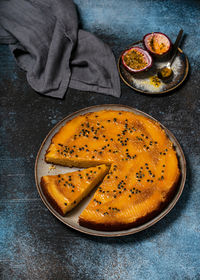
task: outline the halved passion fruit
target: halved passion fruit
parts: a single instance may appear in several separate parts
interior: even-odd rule
[[[133,73],[135,73],[143,71],[149,69],[152,65],[152,58],[150,54],[145,50],[140,47],[136,46],[135,46],[123,52],[122,57],[122,62],[125,68],[129,71]]]
[[[146,46],[147,51],[154,55],[161,56],[162,56],[168,53],[171,49],[172,45],[171,41],[165,34],[158,32],[152,32],[154,33],[149,33],[144,36],[143,41],[145,48]]]

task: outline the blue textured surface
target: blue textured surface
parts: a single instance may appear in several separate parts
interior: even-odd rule
[[[181,279],[200,279],[200,229],[199,225],[200,217],[200,157],[199,153],[200,141],[199,127],[200,119],[199,83],[200,77],[200,30],[199,26],[200,18],[200,1],[124,0],[75,0],[80,16],[80,21],[83,28],[96,34],[111,46],[116,56],[128,45],[137,40],[141,39],[144,34],[153,31],[163,31],[174,41],[180,28],[183,28],[186,35],[182,47],[189,58],[191,68],[189,77],[185,83],[173,93],[159,97],[145,96],[137,93],[127,87],[122,83],[122,95],[120,99],[102,95],[68,90],[65,100],[57,100],[43,97],[33,91],[26,82],[25,74],[17,68],[7,46],[0,46],[0,81],[1,103],[0,117],[3,121],[0,128],[1,144],[0,173],[1,177],[0,200],[0,279],[21,279],[38,280],[63,279],[104,280]],[[185,153],[188,169],[187,180],[183,194],[174,209],[163,219],[152,227],[135,235],[125,237],[110,239],[88,236],[75,231],[60,223],[44,206],[37,193],[34,180],[34,161],[41,142],[47,133],[57,122],[70,113],[87,106],[106,103],[115,103],[126,104],[146,112],[156,118],[172,131],[179,141]]]

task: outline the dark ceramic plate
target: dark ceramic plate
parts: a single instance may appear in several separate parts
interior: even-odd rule
[[[183,83],[187,76],[189,68],[189,64],[187,56],[183,52],[179,47],[175,60],[172,65],[172,69],[174,74],[171,80],[165,83],[158,79],[156,74],[159,69],[167,65],[169,61],[170,57],[166,57],[163,59],[157,59],[153,58],[153,64],[152,68],[147,71],[142,72],[133,74],[128,71],[123,65],[121,58],[122,52],[119,58],[118,63],[118,68],[120,76],[124,83],[133,89],[140,92],[147,94],[162,94],[173,90]],[[144,49],[142,41],[134,43],[126,49],[128,49],[136,45]]]
[[[161,213],[154,218],[147,222],[139,226],[131,228],[127,230],[116,231],[110,232],[98,231],[90,229],[80,226],[78,222],[78,218],[80,214],[87,205],[92,197],[95,190],[76,207],[64,217],[57,213],[53,208],[48,202],[42,191],[40,184],[41,177],[48,174],[53,175],[60,173],[65,173],[75,171],[81,168],[71,168],[57,165],[53,166],[50,164],[46,163],[44,159],[46,151],[50,145],[52,137],[54,136],[65,123],[77,116],[85,114],[89,112],[96,112],[102,110],[118,110],[129,111],[139,115],[142,115],[154,120],[155,119],[143,112],[124,105],[112,105],[100,105],[86,108],[78,111],[66,117],[55,126],[48,134],[44,140],[38,152],[35,164],[35,179],[37,188],[40,196],[46,206],[51,212],[55,216],[61,221],[68,226],[78,231],[91,235],[109,237],[120,236],[132,234],[143,230],[151,226],[157,222],[165,216],[174,206],[178,200],[183,190],[185,182],[186,176],[186,164],[184,155],[182,150],[178,142],[171,132],[164,127],[164,126],[160,124],[167,134],[174,145],[177,154],[179,159],[179,163],[181,172],[181,179],[178,184],[176,193],[170,202],[165,209],[163,209]]]

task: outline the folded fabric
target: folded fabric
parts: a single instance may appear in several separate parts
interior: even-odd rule
[[[0,43],[9,45],[18,65],[27,72],[27,79],[32,88],[38,92],[51,97],[63,98],[68,87],[71,87],[79,90],[96,92],[120,97],[120,82],[115,60],[114,56],[109,46],[90,33],[78,28],[78,19],[75,4],[70,0],[5,0],[0,0]]]

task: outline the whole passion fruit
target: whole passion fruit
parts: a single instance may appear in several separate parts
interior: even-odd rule
[[[125,68],[132,73],[135,73],[144,71],[148,69],[152,66],[152,58],[150,54],[147,51],[140,47],[136,46],[124,51],[122,55],[122,62]]]
[[[143,41],[145,47],[150,54],[161,57],[162,56],[166,55],[171,49],[172,45],[171,41],[168,37],[168,36],[162,33],[158,32],[152,32],[154,33],[149,33],[144,36]]]

